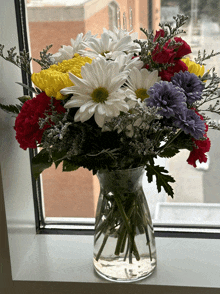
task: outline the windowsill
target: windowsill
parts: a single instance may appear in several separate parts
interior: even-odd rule
[[[36,235],[33,241],[31,248],[27,253],[18,271],[13,278],[14,281],[41,281],[64,282],[104,283],[110,283],[97,275],[94,270],[92,261],[93,241],[93,236],[55,235]],[[220,281],[219,277],[220,269],[220,240],[200,239],[168,238],[156,238],[157,252],[158,261],[156,271],[149,277],[137,283],[143,285],[194,287],[209,288],[220,288]]]

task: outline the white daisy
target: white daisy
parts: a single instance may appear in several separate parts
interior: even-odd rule
[[[125,90],[126,97],[128,98],[128,103],[131,109],[132,108],[136,105],[136,104],[138,100],[144,101],[143,100],[149,97],[147,93],[148,89],[161,79],[158,76],[158,71],[156,70],[152,72],[151,72],[144,68],[144,69],[139,70],[135,67],[133,67],[129,74],[129,76],[126,83],[127,88]]]
[[[71,45],[73,46],[67,46],[63,45],[62,48],[59,49],[57,53],[53,54],[50,58],[53,63],[55,63],[62,62],[63,60],[67,60],[72,59],[75,53],[79,53],[79,51],[85,47],[82,44],[83,41],[84,43],[87,41],[92,37],[91,32],[92,31],[88,31],[85,35],[83,38],[83,33],[78,34],[75,40],[73,39],[71,39]]]
[[[118,41],[122,39],[122,38],[126,36],[130,36],[132,41],[138,39],[138,33],[136,32],[132,33],[130,32],[132,31],[128,32],[125,30],[119,29],[116,27],[114,27],[113,31],[103,28],[103,31],[108,34],[109,34],[113,41]],[[132,51],[136,53],[141,51],[141,47],[140,46],[138,43],[134,43],[135,49]]]
[[[128,52],[135,52],[136,48],[136,44],[132,41],[131,36],[127,35],[123,37],[119,40],[115,40],[113,41],[111,37],[108,33],[107,34],[106,32],[102,34],[100,39],[91,37],[87,42],[82,42],[83,46],[84,44],[84,49],[79,51],[79,54],[85,55],[92,58],[95,58],[99,56],[103,56],[107,59],[110,59],[115,60],[115,58],[121,54],[124,54]]]
[[[129,107],[125,100],[125,93],[120,89],[127,79],[128,72],[124,71],[120,74],[119,69],[119,63],[112,61],[107,61],[103,58],[98,58],[93,60],[91,64],[85,64],[81,70],[82,80],[69,72],[69,78],[74,84],[74,86],[62,89],[61,92],[63,95],[74,94],[71,98],[65,105],[66,108],[79,107],[74,117],[74,120],[84,122],[89,119],[94,115],[94,119],[99,127],[103,127],[106,117],[119,117],[120,111],[125,112],[129,111]]]
[[[140,70],[143,66],[144,64],[140,59],[140,57],[137,57],[133,58],[134,55],[131,53],[127,54],[122,54],[116,57],[115,61],[119,63],[119,71],[121,72],[125,70],[130,70],[134,67],[135,67]]]

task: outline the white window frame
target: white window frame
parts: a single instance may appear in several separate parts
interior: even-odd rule
[[[0,293],[80,293],[136,293],[173,293],[177,294],[186,293],[210,293],[215,294],[219,293],[220,283],[220,240],[212,239],[156,238],[158,261],[157,269],[152,276],[138,283],[128,284],[113,283],[103,280],[95,274],[92,264],[93,236],[65,235],[46,235],[36,234],[35,220],[29,157],[29,153],[20,149],[14,137],[15,133],[13,129],[14,120],[7,114],[0,110],[0,160],[1,164],[0,183],[0,243],[1,247],[0,254]],[[11,104],[15,102],[15,97],[22,95],[22,90],[14,81],[21,81],[21,71],[0,58],[0,74],[1,86],[0,95],[1,103]],[[1,42],[8,48],[18,44],[15,16],[14,0],[6,0],[1,7],[0,13],[1,35]]]

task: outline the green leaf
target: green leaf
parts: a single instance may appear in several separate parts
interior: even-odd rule
[[[64,159],[63,162],[63,171],[67,171],[65,172],[77,170],[79,167],[79,166],[75,164],[71,161],[66,159]]]
[[[186,135],[183,131],[172,143],[169,147],[177,149],[186,149],[190,151],[194,150],[193,149],[193,143],[191,135],[187,134]]]
[[[53,151],[52,154],[52,158],[56,168],[58,167],[61,162],[65,159],[66,155],[66,151],[59,152],[57,151]]]
[[[32,87],[29,87],[28,85],[18,82],[15,82],[24,88],[27,89],[32,92],[36,94],[39,94],[39,90],[38,92],[35,88]]]
[[[174,156],[178,153],[179,153],[179,150],[175,148],[169,148],[165,149],[162,153],[159,154],[160,157],[170,158]]]
[[[51,166],[53,162],[48,152],[46,149],[42,149],[32,160],[32,172],[35,179],[37,179],[39,176],[43,171]]]
[[[19,106],[17,105],[4,105],[0,103],[0,108],[5,111],[9,113],[18,114],[19,114],[20,110]]]
[[[161,187],[163,187],[167,194],[171,196],[173,198],[174,193],[172,187],[167,183],[170,182],[175,182],[174,178],[169,175],[167,175],[165,174],[169,172],[163,168],[165,167],[158,166],[154,166],[151,162],[151,164],[147,164],[146,169],[147,169],[147,173],[148,181],[150,184],[153,180],[153,175],[155,175],[158,192],[161,192]]]
[[[31,97],[26,95],[25,94],[24,96],[17,98],[20,102],[24,104],[26,101],[31,100]]]

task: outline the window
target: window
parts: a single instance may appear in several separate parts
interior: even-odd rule
[[[114,1],[108,2],[99,1],[99,5],[95,5],[93,0],[87,1],[69,1],[29,0],[27,4],[27,15],[30,34],[30,45],[33,58],[39,58],[39,52],[48,45],[54,44],[50,51],[52,53],[57,52],[61,45],[69,45],[71,38],[75,39],[77,35],[82,32],[85,34],[90,29],[94,35],[103,33],[102,28],[113,29],[114,26],[130,30],[141,25],[148,27],[148,20],[145,14],[136,14],[133,18],[133,11],[137,12],[138,8],[138,1],[131,1],[126,4],[122,1]],[[87,228],[91,229],[94,223],[94,219],[99,189],[99,185],[97,177],[92,175],[87,169],[80,168],[76,171],[68,173],[63,173],[61,164],[56,171],[54,166],[42,172],[42,181],[38,182],[37,189],[38,195],[36,203],[38,207],[38,211],[40,224],[39,227],[55,228],[57,223],[64,225],[76,223],[75,224],[78,229],[80,224],[87,224]],[[37,72],[41,69],[33,62],[33,71]],[[159,22],[159,19],[151,23],[156,28]],[[143,5],[147,10],[147,2]],[[138,27],[137,32],[141,33]]]
[[[211,141],[211,148],[208,154],[208,162],[203,164],[197,163],[197,169],[185,163],[190,153],[184,150],[176,156],[170,159],[168,163],[170,173],[176,179],[176,183],[173,185],[175,193],[174,199],[169,198],[162,203],[158,204],[156,213],[160,222],[192,225],[199,226],[212,226],[219,229],[219,182],[218,178],[219,162],[218,146],[219,144],[219,135],[218,131],[210,129],[207,134]],[[186,42],[191,45],[192,50],[191,57],[196,58],[200,49],[203,54],[204,48],[209,55],[212,49],[218,53],[220,40],[219,21],[216,12],[219,8],[219,1],[199,1],[195,0],[182,2],[183,1],[171,1],[161,0],[161,22],[169,21],[171,25],[174,21],[172,16],[181,13],[189,16],[190,18],[184,28],[187,33],[182,36]],[[206,62],[205,70],[215,67],[217,73],[220,74],[220,59],[218,55]],[[212,120],[219,120],[218,115],[211,113],[205,113],[205,115],[210,116]]]
[[[75,38],[79,32],[85,33],[92,28],[92,33],[102,34],[102,26],[111,29],[116,26],[129,30],[133,28],[140,33],[139,26],[157,30],[159,22],[169,21],[173,22],[173,14],[184,13],[191,15],[191,22],[185,26],[187,34],[183,37],[193,48],[192,57],[196,56],[198,49],[207,47],[207,28],[198,17],[201,8],[205,17],[211,16],[202,6],[198,6],[198,1],[188,1],[186,5],[181,4],[181,1],[148,1],[141,3],[134,1],[127,2],[126,10],[121,1],[112,1],[108,4],[93,5],[94,1],[69,2],[44,0],[29,0],[27,6],[27,12],[29,23],[32,55],[37,58],[40,50],[50,43],[54,43],[51,52],[55,53],[62,44],[69,45],[71,38]],[[188,154],[186,150],[169,160],[158,159],[161,165],[165,165],[177,181],[173,186],[175,191],[174,199],[168,198],[163,191],[158,195],[155,184],[149,185],[145,179],[144,185],[156,230],[161,231],[161,226],[165,225],[170,227],[177,226],[179,231],[179,226],[210,226],[215,232],[219,227],[218,217],[219,207],[218,194],[212,192],[210,198],[210,189],[217,190],[218,180],[213,177],[213,169],[210,167],[214,164],[217,170],[218,162],[211,159],[211,153],[216,152],[213,144],[207,165],[201,165],[196,169],[186,164]],[[58,223],[63,227],[74,223],[77,228],[87,228],[90,232],[94,223],[94,218],[99,189],[98,179],[92,173],[82,168],[70,173],[63,173],[61,164],[56,171],[54,167],[43,171],[41,188],[38,184],[38,190],[41,194],[38,199],[41,226],[50,229],[55,228]],[[217,22],[212,20],[210,23],[212,34],[217,34],[218,28]],[[216,141],[217,132],[209,131],[212,142]],[[218,56],[207,66],[212,67],[219,63]],[[148,10],[148,17],[143,13]],[[35,72],[40,68],[34,67]],[[68,30],[72,26],[75,30]],[[209,188],[211,180],[213,184]],[[217,45],[213,44],[213,48]]]

